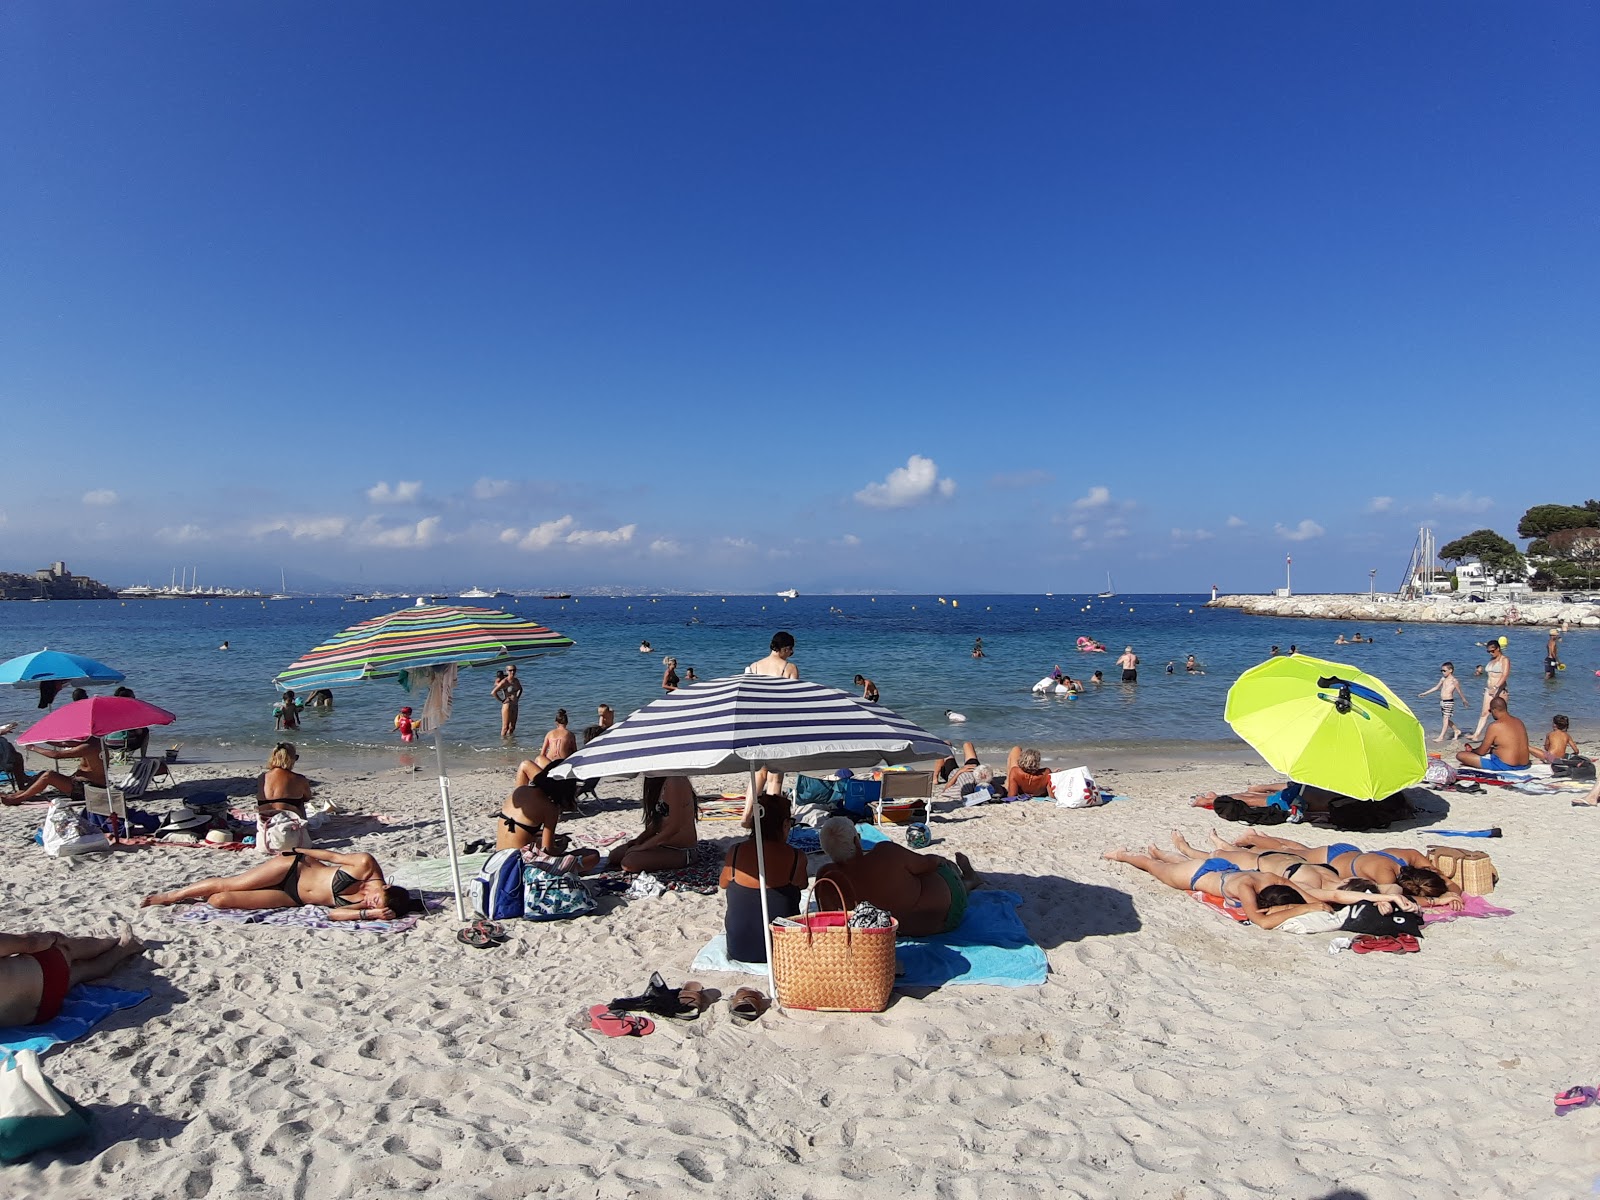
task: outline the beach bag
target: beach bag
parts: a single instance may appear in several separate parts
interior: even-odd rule
[[[851,928],[848,923],[851,914],[849,910],[808,914],[772,924],[772,966],[779,1003],[785,1008],[828,1011],[881,1012],[887,1007],[895,976],[895,938],[898,922],[879,928]],[[845,902],[842,891],[831,878],[816,883],[833,887],[842,906]]]
[[[525,903],[522,859],[520,849],[499,850],[489,858],[470,885],[474,911],[484,918],[497,921],[523,917]]]
[[[1449,881],[1456,883],[1464,894],[1481,896],[1491,893],[1499,878],[1488,853],[1482,851],[1464,850],[1454,847],[1433,845],[1426,848],[1426,853],[1440,875]]]
[[[14,1163],[38,1151],[80,1138],[91,1130],[91,1118],[89,1112],[61,1095],[42,1073],[37,1053],[31,1050],[0,1051],[0,1162]]]
[[[1347,932],[1388,936],[1407,934],[1418,937],[1422,934],[1424,922],[1421,914],[1395,909],[1383,914],[1375,902],[1363,901],[1346,908],[1341,928]]]
[[[305,820],[288,811],[277,811],[270,814],[264,822],[258,822],[258,847],[271,855],[299,848],[309,848],[313,844]]]
[[[801,805],[813,805],[832,806],[835,798],[835,785],[831,782],[801,774],[796,777],[794,796],[794,801],[797,807]]]
[[[596,903],[583,880],[574,874],[555,871],[541,864],[526,865],[523,870],[523,918],[536,921],[559,920],[588,914],[595,910]]]
[[[1259,807],[1250,805],[1234,796],[1218,796],[1214,802],[1213,811],[1217,817],[1229,821],[1254,825],[1275,825],[1288,821],[1290,814],[1288,810],[1272,806]]]
[[[1576,754],[1550,763],[1552,777],[1593,782],[1596,778],[1596,765],[1591,759]]]
[[[1087,766],[1068,770],[1051,772],[1049,780],[1049,794],[1060,808],[1079,808],[1097,806],[1103,803],[1103,799]]]
[[[1433,787],[1448,787],[1456,782],[1457,774],[1453,766],[1440,759],[1431,759],[1427,767],[1423,781],[1427,785]]]
[[[46,853],[57,858],[89,852],[110,850],[111,846],[109,838],[90,823],[82,809],[65,800],[52,801],[43,823],[40,840]]]
[[[1346,799],[1329,802],[1328,823],[1335,829],[1346,831],[1362,831],[1388,829],[1391,824],[1413,815],[1412,805],[1401,791],[1376,801]]]

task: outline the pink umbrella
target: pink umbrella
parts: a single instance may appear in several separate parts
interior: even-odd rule
[[[175,714],[133,697],[94,696],[69,704],[43,718],[14,740],[21,744],[78,741],[93,737],[156,725],[168,725],[176,720]]]

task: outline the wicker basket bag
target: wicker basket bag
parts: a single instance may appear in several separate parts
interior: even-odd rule
[[[801,915],[789,925],[773,924],[771,930],[774,980],[780,1005],[789,1009],[860,1012],[881,1012],[887,1007],[895,976],[895,939],[898,922],[887,928],[852,928],[847,925],[849,910]],[[841,907],[845,902],[842,890],[831,880],[819,880],[838,891]]]
[[[1486,895],[1492,892],[1499,877],[1488,854],[1481,851],[1472,851],[1446,846],[1428,846],[1426,853],[1444,879],[1457,883],[1464,895]]]

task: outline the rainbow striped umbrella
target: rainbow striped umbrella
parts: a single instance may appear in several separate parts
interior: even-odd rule
[[[319,645],[275,678],[279,689],[319,689],[381,679],[399,679],[415,672],[436,689],[432,668],[490,667],[534,657],[573,646],[572,640],[535,622],[503,612],[475,607],[426,605],[419,600],[416,606],[358,623]],[[433,725],[442,806],[458,915],[463,921],[466,915],[439,724]]]
[[[467,606],[419,605],[357,623],[320,644],[281,673],[275,680],[280,689],[312,690],[398,676],[412,670],[454,664],[461,667],[497,666],[572,646],[572,640],[535,622],[500,611]]]

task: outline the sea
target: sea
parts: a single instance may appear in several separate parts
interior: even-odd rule
[[[1380,677],[1411,705],[1432,737],[1440,724],[1436,697],[1414,698],[1437,681],[1440,661],[1453,660],[1474,698],[1473,666],[1485,660],[1482,642],[1504,634],[1513,664],[1512,707],[1539,740],[1556,712],[1569,714],[1577,740],[1600,731],[1600,630],[1574,630],[1562,642],[1567,669],[1548,682],[1541,675],[1546,631],[1485,625],[1391,624],[1264,617],[1205,607],[1206,595],[882,595],[780,597],[748,596],[509,598],[483,603],[529,617],[572,638],[576,645],[519,667],[526,688],[516,740],[502,743],[491,669],[463,671],[444,740],[453,765],[497,767],[535,753],[558,708],[566,708],[575,732],[594,721],[598,703],[610,703],[621,717],[660,696],[665,655],[703,680],[736,673],[766,654],[774,630],[793,633],[801,677],[852,691],[856,673],[876,681],[883,703],[957,745],[968,739],[990,754],[1014,744],[1037,746],[1053,761],[1135,751],[1176,758],[1242,747],[1222,718],[1230,683],[1278,646],[1351,664]],[[274,675],[337,631],[405,603],[304,599],[214,599],[0,602],[0,659],[47,647],[88,655],[118,668],[139,696],[178,714],[173,727],[153,731],[152,747],[182,743],[182,758],[232,762],[260,760],[279,738],[273,725]],[[407,764],[418,751],[401,747],[391,725],[400,705],[421,703],[391,680],[337,688],[332,711],[305,710],[295,739],[308,763]],[[1029,689],[1056,667],[1085,681],[1099,668],[1107,681],[1076,697],[1038,696]],[[41,716],[31,691],[0,691],[0,722],[17,721],[21,730]],[[1130,644],[1142,659],[1137,684],[1122,684],[1114,659]],[[1375,639],[1369,644],[1335,646],[1336,637],[1359,632]],[[1080,652],[1080,635],[1106,645],[1105,653]],[[1205,673],[1183,670],[1192,653]]]

